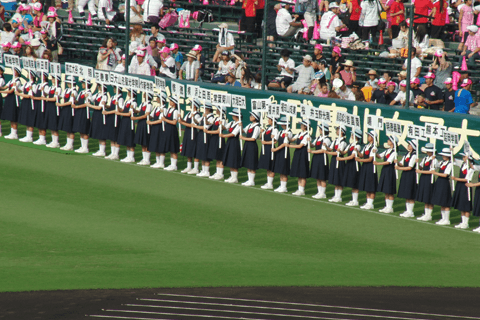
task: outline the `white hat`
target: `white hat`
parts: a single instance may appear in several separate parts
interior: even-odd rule
[[[408,142],[413,148],[415,151],[417,148],[417,144],[415,140],[408,140]]]
[[[400,86],[405,87],[407,86],[407,84],[406,80],[402,80],[400,83]]]
[[[366,133],[374,139],[376,139],[377,134],[375,134],[377,133],[373,130],[370,131]]]
[[[320,130],[325,131],[323,132],[328,133],[329,131],[329,124],[325,121],[321,123],[318,123],[318,128],[319,126]]]
[[[281,117],[277,120],[277,122],[280,126],[281,125],[287,125],[287,118],[285,116],[283,116]]]
[[[229,115],[236,116],[238,117],[240,114],[240,112],[238,108],[234,108],[230,113],[229,111]]]
[[[335,2],[333,2],[329,4],[329,9],[339,8],[339,5]]]
[[[40,42],[39,39],[35,38],[34,39],[30,41],[30,45],[33,47],[40,46]]]
[[[420,150],[424,153],[430,152],[434,153],[435,152],[435,148],[433,144],[432,143],[428,143]]]
[[[399,140],[397,136],[393,135],[389,135],[388,137],[390,141],[391,141],[395,144],[397,144]]]
[[[301,120],[300,124],[308,127],[309,125],[309,120],[307,119],[302,119],[302,122]]]
[[[303,59],[308,61],[312,61],[313,60],[311,56],[310,55],[307,55],[303,56]]]
[[[345,125],[341,124],[335,127],[335,129],[338,129],[338,127],[341,131],[342,132],[345,134],[346,133],[346,129]]]
[[[364,137],[363,136],[363,131],[361,129],[357,128],[354,131],[355,137],[360,138]]]
[[[434,55],[437,57],[439,57],[443,56],[444,52],[443,49],[437,49]]]
[[[169,99],[171,101],[175,104],[178,105],[178,99],[175,97],[174,96],[170,96]]]
[[[451,152],[449,148],[443,148],[441,152],[438,153],[438,155],[449,157],[451,157]]]
[[[473,32],[473,33],[477,33],[478,29],[479,28],[475,25],[471,25],[467,27],[467,30]]]
[[[260,116],[259,112],[254,111],[250,111],[250,115],[251,115],[258,121],[260,120]]]
[[[75,78],[71,75],[68,76],[64,79],[69,82],[74,82],[75,80]]]

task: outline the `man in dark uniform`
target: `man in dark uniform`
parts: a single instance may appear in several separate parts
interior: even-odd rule
[[[435,76],[433,73],[429,72],[425,77],[427,86],[424,91],[425,96],[425,100],[427,107],[428,108],[432,110],[441,110],[443,106],[444,100],[443,93],[441,89],[433,84],[434,78],[435,80]]]
[[[387,104],[386,97],[386,88],[385,90],[386,85],[386,81],[384,78],[380,78],[378,81],[378,89],[375,90],[372,94],[371,98],[371,102],[373,102],[381,104]]]
[[[411,87],[411,91],[413,94],[414,104],[414,108],[417,108],[418,106],[416,102],[415,102],[417,98],[420,94],[423,94],[423,91],[419,88],[420,80],[417,78],[415,77],[411,79],[410,83]]]
[[[444,83],[446,87],[444,91],[444,108],[443,110],[447,112],[453,112],[455,107],[454,99],[455,91],[454,89],[453,91],[453,82],[452,78],[447,78]]]

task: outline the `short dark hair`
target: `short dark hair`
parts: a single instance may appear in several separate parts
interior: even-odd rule
[[[158,30],[160,30],[160,28],[158,24],[151,24],[151,27],[153,27]]]
[[[407,27],[407,24],[405,20],[401,22],[400,21],[399,27]]]
[[[291,53],[290,50],[286,49],[282,49],[280,53],[281,56],[284,57],[290,57]]]
[[[10,32],[12,31],[12,27],[10,23],[8,23],[8,22],[3,25],[5,31]]]
[[[412,53],[416,55],[417,50],[416,47],[412,47]]]

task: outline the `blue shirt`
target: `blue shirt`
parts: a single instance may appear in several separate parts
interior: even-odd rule
[[[178,62],[181,66],[183,63],[183,55],[179,52],[176,53],[178,54],[172,54],[172,56],[175,60],[176,64]]]
[[[470,105],[474,102],[473,101],[471,93],[467,90],[463,89],[460,89],[455,92],[454,102],[455,106],[455,111],[453,112],[457,113],[468,114],[470,109]]]
[[[229,82],[226,83],[226,85],[238,87],[241,87],[241,83],[239,81],[235,81],[233,85]]]

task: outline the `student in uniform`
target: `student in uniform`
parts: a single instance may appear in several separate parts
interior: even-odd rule
[[[5,85],[6,83],[4,77],[5,66],[0,66],[0,90],[4,90],[6,89]],[[0,137],[2,136],[1,123],[1,115],[3,111],[3,96],[0,95]]]
[[[290,173],[290,153],[288,148],[289,142],[292,136],[291,131],[287,127],[287,118],[283,116],[277,121],[277,125],[281,126],[282,130],[278,131],[276,136],[274,138],[274,143],[276,142],[278,145],[270,150],[274,153],[274,161],[273,172],[280,174],[280,186],[273,191],[275,192],[284,193],[288,192],[287,188],[288,176]]]
[[[137,121],[137,124],[134,141],[135,144],[141,145],[142,149],[142,160],[136,164],[141,165],[150,166],[150,153],[148,149],[150,135],[148,132],[148,126],[146,122],[152,108],[151,100],[153,99],[153,94],[144,92],[142,96],[143,97],[142,102],[134,111],[135,116],[131,117],[131,120]]]
[[[89,153],[88,145],[88,141],[90,128],[89,109],[87,108],[87,104],[90,100],[92,96],[91,92],[89,88],[91,84],[90,80],[85,80],[81,82],[83,90],[77,95],[75,103],[72,107],[74,110],[74,116],[72,130],[73,133],[80,133],[80,140],[81,144],[80,148],[75,150],[76,153]]]
[[[416,219],[422,221],[431,221],[432,219],[433,203],[432,205],[433,189],[433,176],[432,172],[436,165],[437,160],[436,160],[434,155],[435,151],[435,146],[431,143],[427,143],[421,151],[427,154],[427,156],[423,158],[419,165],[420,168],[416,170],[416,174],[421,174],[418,186],[416,195],[415,200],[421,202],[425,204],[425,210],[424,215]],[[419,158],[415,160],[419,163]]]
[[[16,92],[17,96],[21,97],[22,99],[20,106],[18,122],[23,125],[27,126],[26,136],[18,141],[25,142],[33,142],[33,128],[35,124],[35,116],[34,103],[32,99],[35,93],[33,89],[36,89],[35,83],[37,76],[35,71],[31,70],[30,69],[29,73],[29,81],[23,84]]]
[[[479,217],[480,215],[480,172],[479,173],[478,178],[478,182],[476,183],[467,182],[465,186],[471,188],[475,187],[475,195],[472,214],[473,214],[473,216]],[[477,165],[473,166],[472,164],[473,169],[477,171],[480,171],[480,167],[480,166]],[[474,232],[480,233],[480,225],[479,227],[472,230]]]
[[[337,157],[343,156],[346,152],[347,144],[345,140],[346,129],[344,125],[336,126],[336,131],[337,137],[330,146],[327,150],[327,154],[332,155],[331,160],[329,174],[329,183],[335,185],[335,192],[334,197],[328,200],[331,202],[341,202],[342,200],[341,196],[343,188],[342,183],[345,167],[345,161],[337,161]]]
[[[374,165],[383,166],[381,172],[380,177],[377,188],[377,191],[385,194],[385,207],[378,212],[389,213],[393,213],[394,196],[397,192],[396,187],[396,181],[395,166],[394,162],[397,158],[396,150],[398,145],[398,137],[391,135],[387,137],[390,139],[387,142],[389,148],[383,152],[376,155],[376,157],[383,160],[382,162],[374,161]]]
[[[106,107],[108,98],[107,94],[107,90],[106,86],[102,84],[98,84],[97,87],[98,90],[96,94],[93,95],[91,101],[93,103],[88,103],[88,107],[93,109],[92,118],[90,128],[89,137],[93,139],[97,139],[99,142],[99,150],[91,155],[105,158],[106,154],[106,134],[105,129],[106,117],[103,113]]]
[[[245,141],[240,166],[247,168],[248,180],[241,185],[245,186],[255,186],[255,180],[256,170],[258,166],[258,146],[256,141],[258,138],[261,132],[259,123],[260,119],[260,113],[251,110],[250,115],[250,123],[242,130],[247,136],[243,136],[240,132],[240,139]]]
[[[232,121],[225,125],[224,129],[229,131],[227,134],[220,133],[220,138],[227,138],[224,154],[222,162],[225,167],[229,167],[231,174],[230,178],[226,179],[225,182],[230,183],[238,183],[238,168],[240,167],[241,159],[239,135],[242,128],[242,123],[239,121],[240,111],[239,109],[235,108],[228,114],[232,116]]]
[[[275,173],[274,174],[273,169],[274,161],[272,157],[272,137],[276,136],[278,131],[273,125],[274,116],[267,116],[268,127],[264,130],[261,130],[262,138],[262,145],[260,157],[258,163],[257,169],[263,169],[267,170],[267,183],[260,188],[264,189],[273,189],[273,181]]]
[[[200,100],[196,99],[191,100],[192,110],[185,115],[184,119],[180,118],[178,120],[181,125],[185,126],[184,134],[183,138],[181,155],[187,157],[187,167],[180,172],[189,174],[192,170],[198,175],[199,160],[195,158],[193,170],[192,167],[192,161],[195,157],[196,153],[196,142],[198,131],[197,129],[193,128],[195,118],[198,124],[201,120],[201,114],[199,113],[200,105]]]
[[[178,99],[173,96],[169,96],[169,106],[166,110],[164,114],[163,120],[165,123],[165,133],[161,135],[161,144],[163,148],[163,155],[169,152],[170,154],[171,164],[163,170],[170,171],[177,171],[177,157],[179,150],[179,136],[177,126],[177,121],[180,115],[177,110],[178,106]]]
[[[211,135],[209,147],[207,156],[211,159],[216,161],[216,173],[210,176],[209,178],[215,180],[221,180],[224,178],[223,171],[224,170],[223,161],[225,146],[225,142],[224,138],[220,137],[222,129],[225,125],[226,115],[226,108],[221,106],[217,106],[216,115],[213,120],[213,122],[209,130],[205,129],[204,128],[204,132]]]
[[[417,186],[415,169],[416,159],[417,159],[416,154],[417,146],[415,140],[408,140],[407,152],[402,158],[400,162],[395,161],[396,164],[395,169],[401,171],[401,175],[397,197],[405,199],[406,203],[406,211],[399,215],[406,218],[414,217],[414,213],[413,211],[415,202],[415,198],[417,190]]]
[[[366,203],[359,208],[369,210],[374,209],[374,204],[375,194],[377,190],[378,182],[378,176],[373,161],[374,163],[376,148],[376,132],[373,130],[367,132],[367,144],[363,148],[362,152],[354,159],[358,162],[362,164],[360,171],[359,186],[359,191],[366,191]]]
[[[61,150],[70,151],[74,151],[74,141],[73,124],[72,107],[74,104],[77,94],[75,87],[75,78],[72,76],[66,76],[66,82],[67,88],[63,92],[60,98],[63,98],[64,103],[57,102],[56,106],[60,108],[60,113],[58,123],[58,130],[65,131],[67,134],[67,142],[65,146],[60,148]]]
[[[45,114],[45,104],[44,97],[48,92],[48,74],[45,72],[40,72],[40,78],[41,82],[36,87],[35,93],[33,97],[36,115],[35,122],[35,126],[39,131],[39,139],[32,143],[36,145],[46,145],[46,137]]]
[[[363,131],[357,128],[355,131],[352,130],[353,141],[347,146],[346,150],[347,152],[345,157],[341,157],[336,160],[341,161],[345,161],[345,171],[343,177],[342,183],[342,187],[348,187],[352,189],[352,200],[345,205],[350,206],[359,206],[358,199],[359,188],[358,190],[360,172],[361,166],[355,159],[361,151],[361,144],[363,133]]]
[[[453,166],[450,160],[451,158],[451,153],[449,148],[443,148],[442,151],[438,155],[442,156],[442,161],[437,161],[437,168],[439,168],[438,172],[433,171],[432,173],[438,177],[434,183],[432,201],[432,205],[437,205],[441,206],[441,211],[442,219],[436,222],[437,225],[450,225],[450,207],[452,198],[451,194],[451,190],[450,177],[453,171]]]
[[[295,144],[289,144],[289,148],[295,149],[292,161],[290,175],[292,177],[298,177],[298,190],[292,194],[296,196],[301,196],[305,195],[306,180],[310,175],[309,169],[308,150],[309,133],[307,130],[309,126],[308,120],[302,120],[300,123],[301,128],[301,132],[295,135],[290,141],[295,142]]]
[[[119,120],[116,114],[117,109],[119,105],[123,104],[123,97],[122,90],[120,86],[114,86],[114,95],[112,96],[108,105],[106,104],[105,110],[102,111],[102,114],[105,115],[105,121],[104,130],[106,140],[110,140],[111,150],[110,155],[106,156],[105,159],[114,160],[119,160],[119,150],[120,146],[117,144],[119,128]]]
[[[59,140],[58,125],[58,119],[60,112],[60,108],[56,104],[59,99],[61,95],[62,91],[61,84],[60,86],[61,79],[60,75],[53,75],[51,81],[48,94],[44,99],[45,103],[45,123],[46,129],[51,131],[51,135],[52,139],[51,143],[47,144],[46,147],[51,148],[60,148]]]
[[[135,136],[134,123],[131,117],[133,116],[133,112],[137,105],[136,98],[136,91],[131,88],[127,92],[127,96],[125,100],[124,104],[118,104],[117,109],[116,115],[121,117],[117,142],[118,145],[125,146],[127,150],[127,156],[119,161],[129,163],[135,162],[134,154],[135,146],[134,140]]]
[[[455,177],[452,173],[451,178],[456,181],[455,188],[452,198],[451,207],[460,211],[461,215],[462,222],[454,227],[456,228],[463,229],[469,229],[469,221],[470,213],[472,210],[472,198],[473,193],[471,188],[466,187],[466,183],[471,181],[474,171],[472,167],[473,163],[473,157],[470,155],[464,153],[460,153],[463,157],[462,161],[455,159],[454,165],[458,166],[460,168],[459,177]],[[470,201],[468,198],[468,193],[470,193]]]
[[[19,100],[15,93],[15,92],[21,85],[20,79],[21,71],[18,67],[14,67],[12,71],[13,73],[12,79],[3,87],[1,89],[0,94],[6,94],[3,110],[2,110],[0,119],[5,120],[10,122],[11,131],[9,135],[5,136],[5,139],[18,139],[18,135],[17,131],[18,123]]]
[[[156,156],[156,162],[149,167],[153,168],[164,168],[164,162],[165,156],[161,154],[163,150],[160,145],[161,137],[164,131],[163,114],[164,116],[164,107],[167,102],[167,98],[166,94],[162,90],[161,95],[157,96],[158,105],[154,107],[151,113],[150,120],[147,120],[147,124],[151,125],[151,129],[149,147],[150,152],[155,152]]]
[[[312,148],[315,148],[315,150],[309,149],[308,151],[313,154],[311,164],[310,177],[316,179],[318,192],[318,193],[311,197],[317,199],[321,199],[326,198],[326,194],[325,194],[329,172],[329,163],[326,151],[330,146],[332,142],[329,136],[329,128],[328,123],[325,122],[318,124],[320,134],[312,143]]]
[[[204,113],[199,122],[197,122],[197,119],[194,119],[194,126],[199,132],[196,138],[196,159],[202,161],[202,168],[201,172],[197,173],[196,176],[201,177],[210,177],[210,161],[213,159],[208,157],[208,150],[210,142],[211,135],[203,131],[204,129],[209,130],[215,118],[212,112],[212,104],[206,101],[204,108]]]

